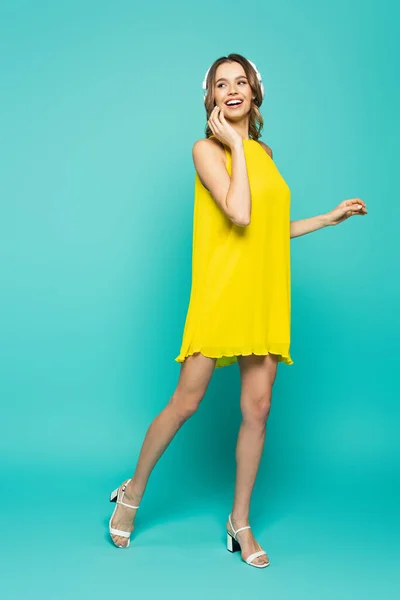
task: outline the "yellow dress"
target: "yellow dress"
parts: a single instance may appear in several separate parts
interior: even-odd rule
[[[293,364],[290,354],[290,313],[291,307],[290,286],[290,189],[271,158],[256,140],[250,139],[243,142],[252,201],[251,223],[244,227],[234,224],[225,214],[202,183],[196,171],[195,178],[195,188],[192,257],[192,286],[180,352],[175,361],[181,363],[190,355],[198,351],[209,357],[217,358],[215,368],[231,365],[237,361],[237,355],[258,355],[277,354],[279,363]],[[227,169],[231,175],[231,154],[229,146],[225,146]]]

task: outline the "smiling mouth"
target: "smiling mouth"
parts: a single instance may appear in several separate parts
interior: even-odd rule
[[[243,101],[239,101],[241,102],[236,102],[232,104],[229,104],[225,103],[225,106],[229,108],[229,109],[233,109],[238,108],[243,105]]]

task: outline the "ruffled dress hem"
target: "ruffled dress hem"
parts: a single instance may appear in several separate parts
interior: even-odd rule
[[[274,347],[271,347],[267,349],[254,349],[235,352],[231,350],[218,350],[205,347],[197,347],[185,353],[181,353],[174,359],[176,362],[183,363],[188,356],[191,356],[195,353],[200,352],[204,356],[217,359],[215,366],[215,368],[219,368],[233,364],[237,361],[237,356],[247,356],[252,354],[260,356],[274,354],[278,356],[278,362],[283,362],[288,365],[294,364],[289,352],[282,352],[282,348],[278,349]]]

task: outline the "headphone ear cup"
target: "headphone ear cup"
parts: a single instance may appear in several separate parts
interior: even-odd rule
[[[248,61],[252,66],[254,69],[256,73],[257,78],[259,82],[260,88],[261,88],[262,98],[264,98],[265,93],[264,86],[263,86],[261,74],[259,72],[254,62],[253,62],[248,59]]]
[[[206,96],[207,92],[207,77],[209,72],[211,68],[210,66],[206,73],[204,77],[203,83],[202,84],[202,88],[204,91],[204,97]]]

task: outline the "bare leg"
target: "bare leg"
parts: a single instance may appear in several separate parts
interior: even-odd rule
[[[197,353],[185,359],[181,366],[179,379],[176,389],[166,406],[154,419],[148,429],[143,442],[134,474],[126,489],[124,502],[138,506],[143,496],[150,475],[155,465],[177,432],[190,416],[195,413],[206,391],[214,370],[216,359],[206,357],[199,353]],[[137,510],[118,505],[117,509],[112,522],[111,527],[125,531],[132,531]],[[112,536],[116,544],[126,546],[128,542],[127,538]]]
[[[234,500],[232,511],[232,522],[235,529],[249,524],[250,501],[264,445],[266,430],[266,422],[269,414],[273,383],[275,381],[278,361],[276,355],[271,355],[264,356],[243,356],[238,359],[241,375],[241,401],[242,421],[239,431],[236,452],[236,459],[237,467]],[[243,559],[246,559],[252,553],[262,549],[255,539],[251,530],[243,530],[238,535],[238,540],[241,545]],[[265,554],[252,561],[258,564],[268,563],[268,558]],[[231,531],[228,520],[227,529]]]

